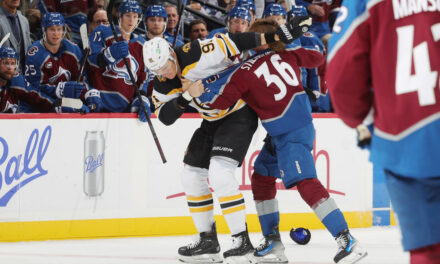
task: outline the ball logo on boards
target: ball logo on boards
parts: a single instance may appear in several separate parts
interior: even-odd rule
[[[41,137],[38,129],[34,129],[29,136],[24,152],[21,153],[13,148],[9,149],[9,145],[6,139],[0,136],[0,207],[5,207],[13,196],[22,188],[32,181],[37,179],[42,176],[46,175],[49,172],[43,168],[43,162],[45,155],[50,143],[52,131],[51,126],[47,126],[41,134]]]
[[[87,131],[84,140],[84,176],[83,189],[85,194],[90,197],[94,197],[102,195],[104,188],[104,161],[105,139],[102,131]]]

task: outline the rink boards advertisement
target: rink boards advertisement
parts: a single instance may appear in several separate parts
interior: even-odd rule
[[[191,234],[196,232],[190,216],[180,179],[185,150],[194,130],[201,124],[201,118],[196,114],[187,114],[170,126],[165,126],[153,116],[152,121],[168,163],[163,164],[147,124],[139,122],[134,114],[91,114],[87,115],[67,114],[0,115],[0,241],[10,241],[91,237],[168,235]],[[315,146],[313,152],[319,178],[344,213],[350,227],[365,227],[372,225],[372,167],[368,160],[368,152],[356,147],[355,132],[346,126],[333,114],[315,115],[314,123],[316,131]],[[285,190],[281,183],[277,183],[277,197],[281,214],[280,229],[285,231],[293,227],[323,228],[319,221],[295,189]],[[259,225],[253,200],[250,182],[254,162],[262,145],[266,133],[260,124],[242,166],[236,170],[236,178],[245,197],[249,231],[259,231]],[[220,233],[229,232],[216,200],[214,210]]]

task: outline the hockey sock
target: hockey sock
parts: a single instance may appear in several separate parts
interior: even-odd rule
[[[263,235],[266,236],[272,233],[274,227],[279,225],[279,220],[280,220],[279,216],[278,203],[276,197],[275,199],[262,201],[256,203],[256,207],[259,219],[260,225],[262,229]]]
[[[440,263],[440,243],[438,243],[433,245],[410,251],[410,264],[436,264]]]
[[[212,225],[214,221],[213,210],[213,197],[209,189],[207,181],[208,175],[208,170],[187,165],[186,164],[181,175],[182,181],[182,185],[186,194],[188,206],[196,228],[199,233],[210,231]]]
[[[335,237],[342,231],[349,228],[342,213],[339,209],[334,200],[330,197],[328,192],[322,185],[318,179],[314,178],[315,179],[308,179],[301,181],[297,184],[298,191],[303,199],[314,211],[317,216],[320,220],[326,227],[331,234]]]
[[[232,235],[239,233],[246,230],[246,218],[245,203],[243,195],[239,191],[239,185],[235,177],[235,170],[238,166],[238,162],[229,158],[217,156],[213,156],[210,161],[209,174],[209,179],[211,186],[214,190],[215,194],[218,198],[222,211],[229,228]]]

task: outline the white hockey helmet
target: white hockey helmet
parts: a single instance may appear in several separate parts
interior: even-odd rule
[[[152,71],[155,72],[162,68],[167,62],[169,60],[175,61],[173,55],[173,51],[168,41],[160,37],[156,37],[148,41],[143,44],[143,53],[144,63],[147,68]]]

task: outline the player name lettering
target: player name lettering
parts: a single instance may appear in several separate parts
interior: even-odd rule
[[[88,156],[85,158],[86,172],[87,173],[91,173],[93,174],[96,169],[102,166],[103,166],[104,154],[104,153],[96,155],[98,156],[96,158],[95,160],[93,156]]]
[[[44,130],[40,138],[38,129],[33,130],[27,142],[27,144],[23,154],[13,155],[9,156],[9,146],[6,140],[2,137],[0,137],[0,148],[3,152],[0,152],[0,207],[6,206],[9,201],[18,191],[20,189],[30,182],[42,176],[46,175],[48,171],[44,169],[42,163],[49,145],[52,131],[50,126],[47,126]]]
[[[394,17],[396,20],[412,15],[418,14],[422,12],[440,12],[440,0],[392,0],[393,5]]]

